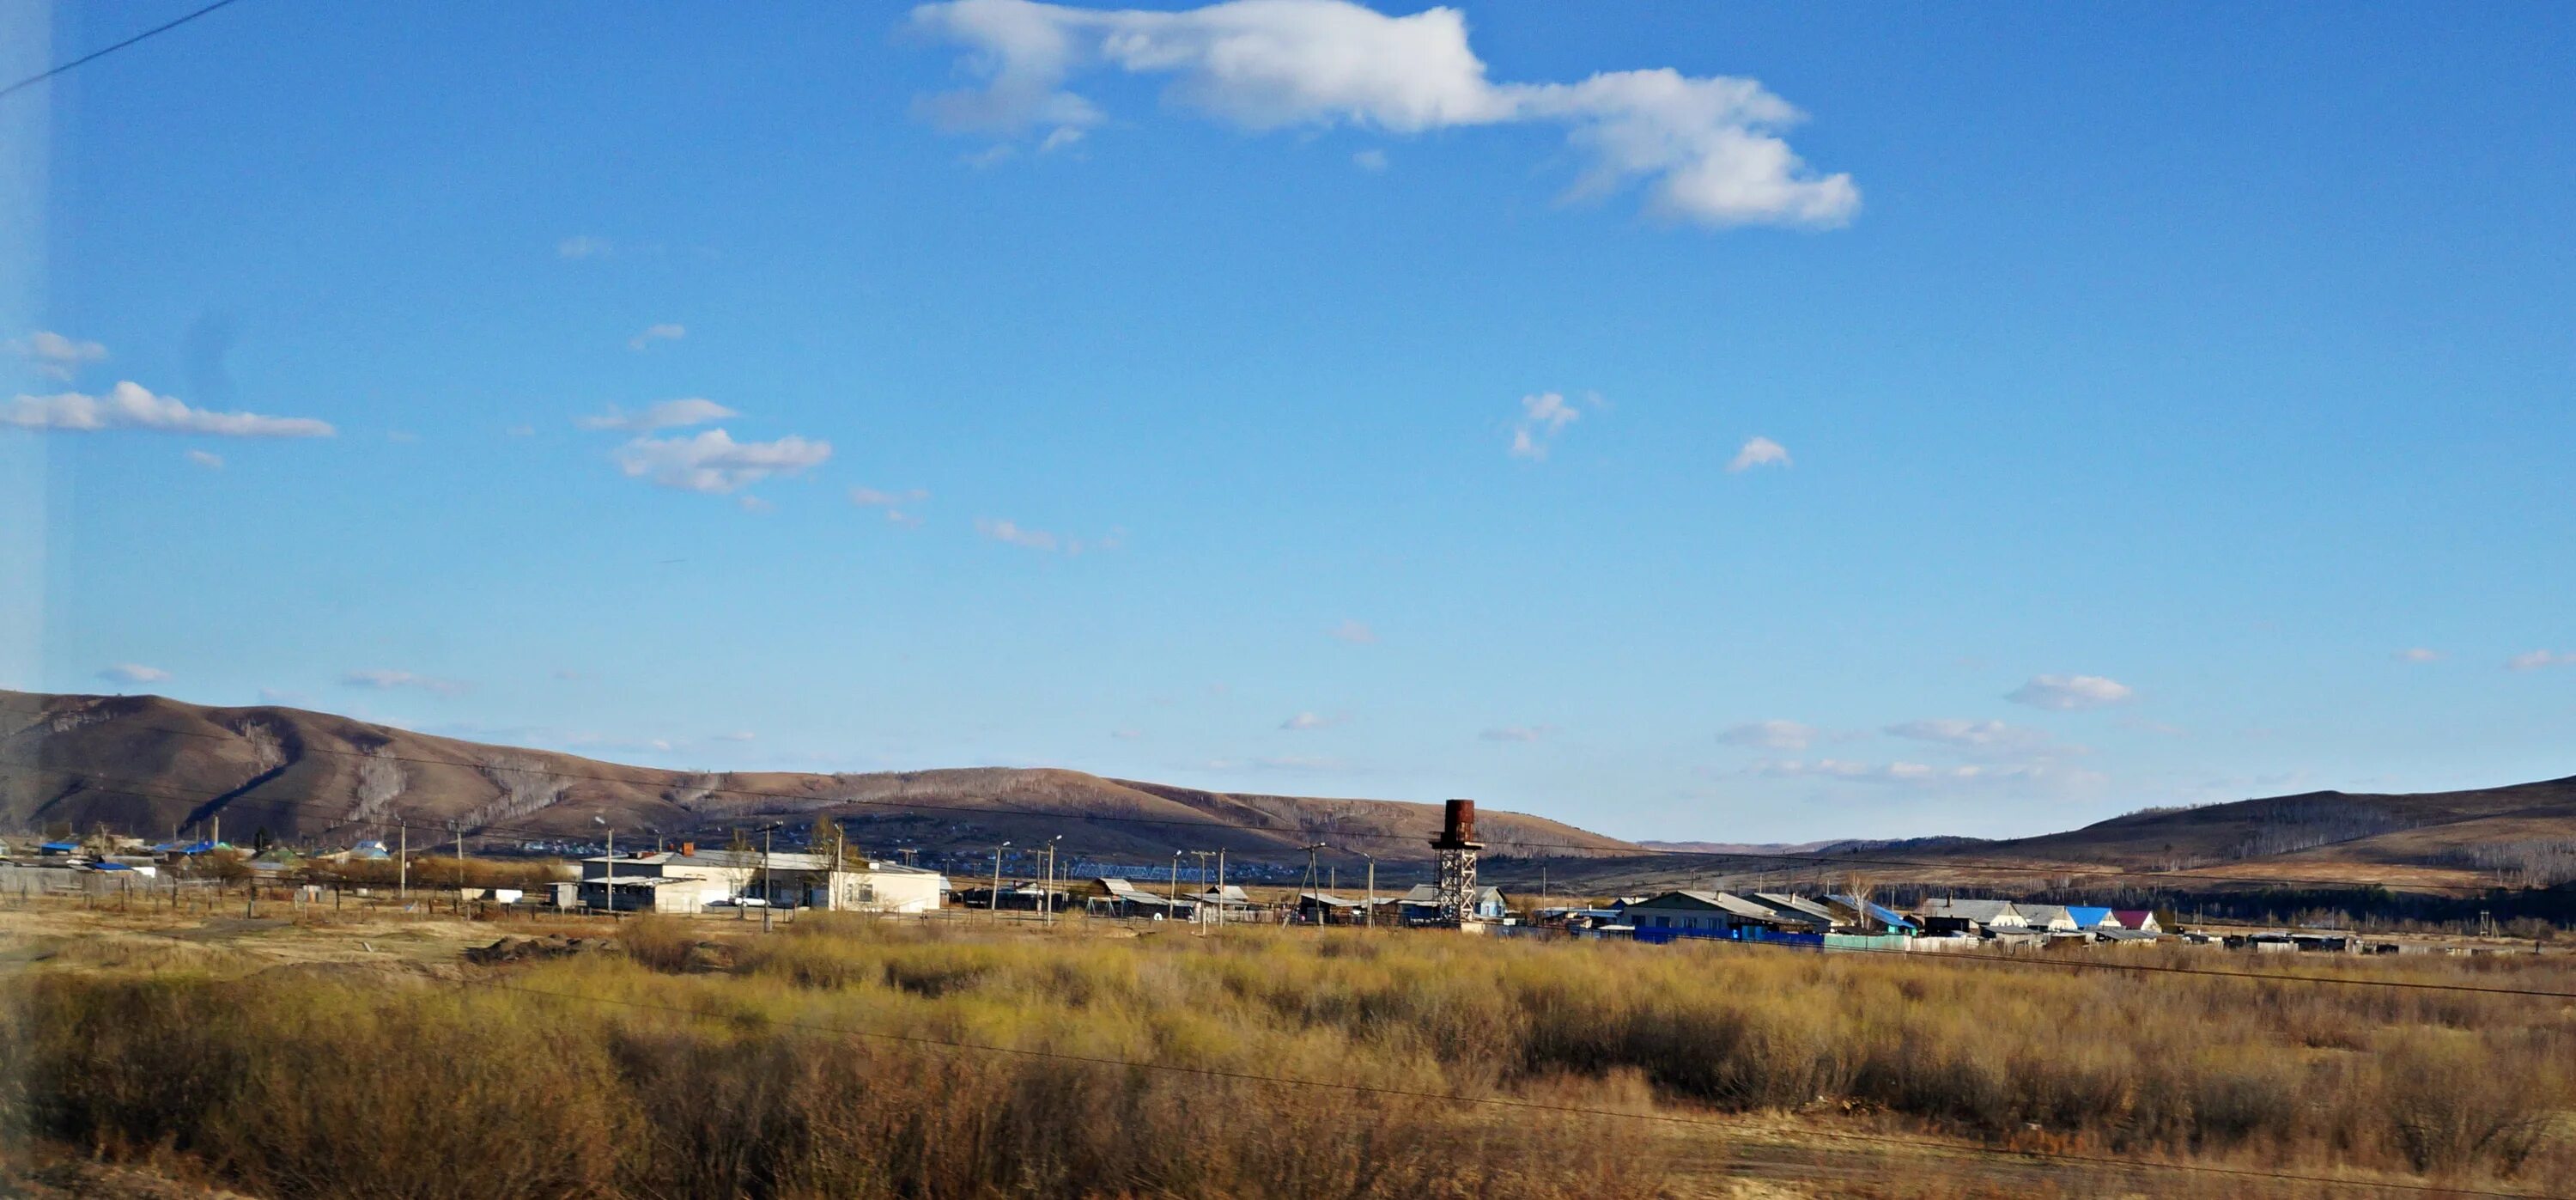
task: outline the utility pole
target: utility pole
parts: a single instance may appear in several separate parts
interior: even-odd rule
[[[464,911],[465,869],[464,844],[462,834],[462,822],[452,822],[455,839],[457,902],[458,915],[462,916]]]
[[[398,825],[398,901],[407,905],[408,887],[408,847],[407,824]]]
[[[1048,843],[1046,849],[1046,864],[1047,882],[1041,886],[1041,904],[1045,923],[1052,925],[1054,916],[1053,893],[1057,876],[1057,854],[1062,835],[1055,835]]]
[[[1006,840],[997,845],[994,855],[994,881],[987,909],[994,914],[994,918],[997,922],[1001,899],[1001,881],[1002,853],[1011,843]]]
[[[774,822],[763,827],[764,834],[761,863],[763,928],[764,935],[772,929],[772,909],[775,897],[770,860],[772,840],[776,826]]]
[[[604,875],[603,884],[606,907],[613,922],[616,918],[614,883],[614,829],[606,823],[603,817],[594,816],[594,822],[604,828],[606,835],[606,848],[604,856]]]
[[[1184,852],[1176,850],[1172,857],[1166,917],[1177,914],[1177,876],[1179,861]]]
[[[1367,861],[1367,881],[1368,907],[1363,922],[1373,928],[1377,904],[1374,886],[1374,877],[1375,863],[1374,856],[1362,852]]]

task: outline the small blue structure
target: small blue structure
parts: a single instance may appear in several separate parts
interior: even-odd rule
[[[1920,925],[1911,918],[1886,907],[1848,895],[1834,894],[1827,898],[1837,904],[1865,915],[1868,921],[1879,925],[1890,931],[1900,931],[1907,934],[1920,933]]]
[[[2066,911],[2074,921],[2078,929],[2088,931],[2106,927],[2121,928],[2120,924],[2113,917],[2113,911],[2110,907],[2076,906],[2067,906]]]

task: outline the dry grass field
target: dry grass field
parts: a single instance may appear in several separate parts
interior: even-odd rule
[[[1208,938],[1068,921],[1057,927],[808,919],[764,938],[731,921],[643,920],[615,927],[623,949],[494,967],[463,962],[463,949],[511,932],[610,933],[605,921],[539,927],[351,913],[299,922],[60,910],[0,914],[0,1115],[17,1165],[46,1154],[135,1164],[265,1197],[1209,1196],[1292,1197],[2316,1196],[2372,1193],[2370,1181],[2531,1195],[2564,1193],[2576,1170],[2576,1000],[2259,978],[2084,971],[1732,947],[1545,943],[1385,931],[1239,930]],[[2576,993],[2576,968],[2564,956],[2266,963],[2181,951],[2122,960],[2484,988]],[[2201,1167],[2200,1172],[2121,1166],[2101,1158]]]

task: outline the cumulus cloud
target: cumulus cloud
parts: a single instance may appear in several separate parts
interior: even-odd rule
[[[1346,620],[1327,630],[1328,636],[1340,641],[1351,644],[1372,644],[1378,641],[1378,637],[1370,626],[1363,622],[1353,619]]]
[[[2012,702],[2054,711],[2076,711],[2094,709],[2126,702],[2134,696],[2134,689],[2105,677],[2081,675],[2039,675],[2003,697]]]
[[[102,343],[74,339],[49,331],[36,331],[21,339],[13,339],[5,344],[6,351],[29,360],[38,372],[55,379],[68,381],[86,364],[104,361],[109,355]]]
[[[1751,78],[1686,76],[1669,68],[1604,72],[1575,83],[1496,83],[1470,45],[1465,17],[1450,7],[1391,17],[1346,0],[1234,0],[1176,12],[1090,10],[1019,0],[954,0],[913,9],[914,29],[968,49],[967,67],[984,86],[925,98],[918,107],[931,122],[951,131],[1083,130],[1107,119],[1097,104],[1068,88],[1075,75],[1097,70],[1170,78],[1170,101],[1246,131],[1350,126],[1406,135],[1459,127],[1536,123],[1560,128],[1584,164],[1570,194],[1587,199],[1641,183],[1650,214],[1717,227],[1764,223],[1819,228],[1842,225],[1858,210],[1859,192],[1847,174],[1820,175],[1806,166],[1779,134],[1804,115]]]
[[[222,470],[226,461],[219,455],[200,449],[186,450],[183,456],[187,461],[211,470]]]
[[[457,695],[466,690],[466,685],[457,681],[425,676],[402,670],[371,669],[346,672],[340,679],[344,686],[384,691],[413,688],[443,697]]]
[[[1309,731],[1333,727],[1344,723],[1348,719],[1341,714],[1325,715],[1307,711],[1296,714],[1282,722],[1279,729],[1294,731]]]
[[[315,419],[265,416],[246,412],[225,413],[193,408],[178,399],[158,395],[131,381],[118,383],[104,396],[68,392],[44,397],[21,394],[0,408],[0,425],[33,429],[79,432],[131,429],[214,436],[299,438],[332,436],[337,432],[329,423]]]
[[[1727,465],[1728,472],[1739,472],[1756,467],[1770,465],[1791,466],[1790,454],[1781,444],[1766,437],[1756,436],[1747,440]]]
[[[1580,419],[1582,409],[1555,391],[1524,396],[1521,400],[1522,416],[1514,426],[1509,452],[1514,457],[1542,460],[1547,456],[1551,442],[1566,426]],[[1594,408],[1603,404],[1597,395],[1586,396]]]
[[[637,438],[618,448],[612,456],[619,469],[630,478],[644,478],[659,486],[715,495],[730,494],[774,475],[796,475],[828,461],[832,451],[829,443],[791,435],[771,441],[736,442],[721,427],[684,438]]]
[[[647,327],[629,340],[630,349],[642,351],[656,341],[679,340],[685,337],[687,331],[683,325],[675,323],[658,323]]]
[[[1504,726],[1485,729],[1479,735],[1480,740],[1499,742],[1530,743],[1541,741],[1551,727],[1542,726]]]
[[[100,671],[98,676],[105,680],[124,683],[149,683],[164,680],[171,676],[166,670],[131,662],[112,665]]]
[[[690,397],[656,402],[639,412],[629,413],[612,404],[604,414],[579,418],[576,425],[585,430],[649,433],[668,428],[686,427],[739,416],[739,412],[704,398]]]
[[[1882,731],[1890,736],[1975,750],[2005,752],[2034,750],[2049,743],[2051,737],[2043,731],[2010,725],[2000,721],[1936,718],[1909,721],[1887,726]]]
[[[584,235],[565,238],[558,242],[556,249],[559,257],[567,259],[579,259],[605,256],[613,252],[613,246],[608,240]]]
[[[1803,750],[1819,737],[1817,728],[1795,721],[1775,719],[1735,725],[1721,732],[1717,740],[1723,744],[1782,750]]]
[[[2555,652],[2548,650],[2533,650],[2513,655],[2507,662],[2508,669],[2524,671],[2559,665],[2576,665],[2576,652]]]
[[[2438,651],[2422,647],[2415,647],[2400,651],[2394,656],[2401,661],[2413,663],[2427,663],[2437,661],[2443,657]]]

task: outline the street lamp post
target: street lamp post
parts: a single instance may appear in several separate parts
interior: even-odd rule
[[[1000,903],[1002,851],[1012,844],[1007,839],[997,845],[994,857],[994,881],[988,904],[988,908],[997,922]]]

